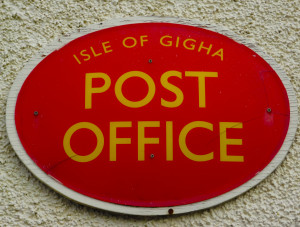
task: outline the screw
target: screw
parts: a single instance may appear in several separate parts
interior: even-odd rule
[[[272,112],[272,109],[271,108],[267,108],[267,112],[270,113]]]
[[[38,114],[38,111],[34,111],[34,116],[38,116],[39,112]]]
[[[154,158],[154,154],[151,154],[150,157],[151,158],[153,159]]]
[[[148,62],[151,63],[152,63],[152,59],[149,59]]]

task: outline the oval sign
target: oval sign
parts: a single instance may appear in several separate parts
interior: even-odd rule
[[[288,79],[274,62],[250,43],[225,30],[191,21],[155,18],[137,18],[124,21],[115,21],[93,26],[56,42],[30,61],[17,78],[10,93],[7,109],[7,127],[10,139],[19,157],[38,178],[60,193],[81,203],[111,211],[142,215],[159,215],[186,212],[213,206],[241,194],[258,183],[274,170],[285,157],[295,133],[297,113],[293,91]]]

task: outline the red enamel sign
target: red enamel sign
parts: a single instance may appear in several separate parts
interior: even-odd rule
[[[177,213],[194,210],[221,202],[238,195],[265,177],[255,178],[260,172],[264,171],[280,152],[288,132],[290,120],[290,108],[288,94],[277,72],[258,53],[226,36],[200,27],[170,23],[147,22],[126,24],[94,31],[71,41],[67,39],[62,47],[45,56],[24,78],[17,86],[15,97],[14,113],[15,127],[21,148],[15,148],[27,166],[33,164],[33,172],[46,183],[66,196],[89,205],[119,212],[141,214],[137,209],[143,209],[144,214],[152,214],[153,208],[162,208],[154,214]],[[272,171],[285,156],[281,156],[276,163]],[[176,207],[183,207],[183,211],[177,211]]]

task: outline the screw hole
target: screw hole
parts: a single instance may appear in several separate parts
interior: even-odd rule
[[[154,158],[154,154],[151,154],[150,157],[151,158],[153,159]]]
[[[272,112],[272,109],[271,108],[267,108],[267,112],[270,113]]]
[[[34,116],[38,116],[39,112],[38,114],[38,111],[34,111]]]
[[[152,59],[149,59],[148,62],[151,63],[152,63]]]
[[[169,209],[168,212],[169,215],[171,215],[175,212],[174,211],[173,209]]]

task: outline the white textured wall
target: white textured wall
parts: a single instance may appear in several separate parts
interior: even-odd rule
[[[235,199],[213,208],[188,214],[169,217],[138,217],[115,214],[83,206],[64,198],[38,181],[26,168],[17,157],[9,143],[5,129],[5,108],[8,92],[17,74],[27,61],[39,50],[48,44],[55,38],[69,33],[79,28],[113,18],[136,16],[165,16],[191,18],[223,26],[230,29],[244,37],[252,39],[280,64],[291,80],[300,103],[300,4],[299,0],[289,1],[283,0],[269,1],[257,0],[253,1],[233,0],[215,1],[211,0],[199,1],[176,1],[172,0],[146,1],[121,1],[71,0],[67,1],[51,0],[31,0],[26,1],[0,0],[0,131],[0,226],[100,226],[238,226],[300,226],[300,135],[299,128],[294,142],[285,160],[274,173],[256,187]]]

